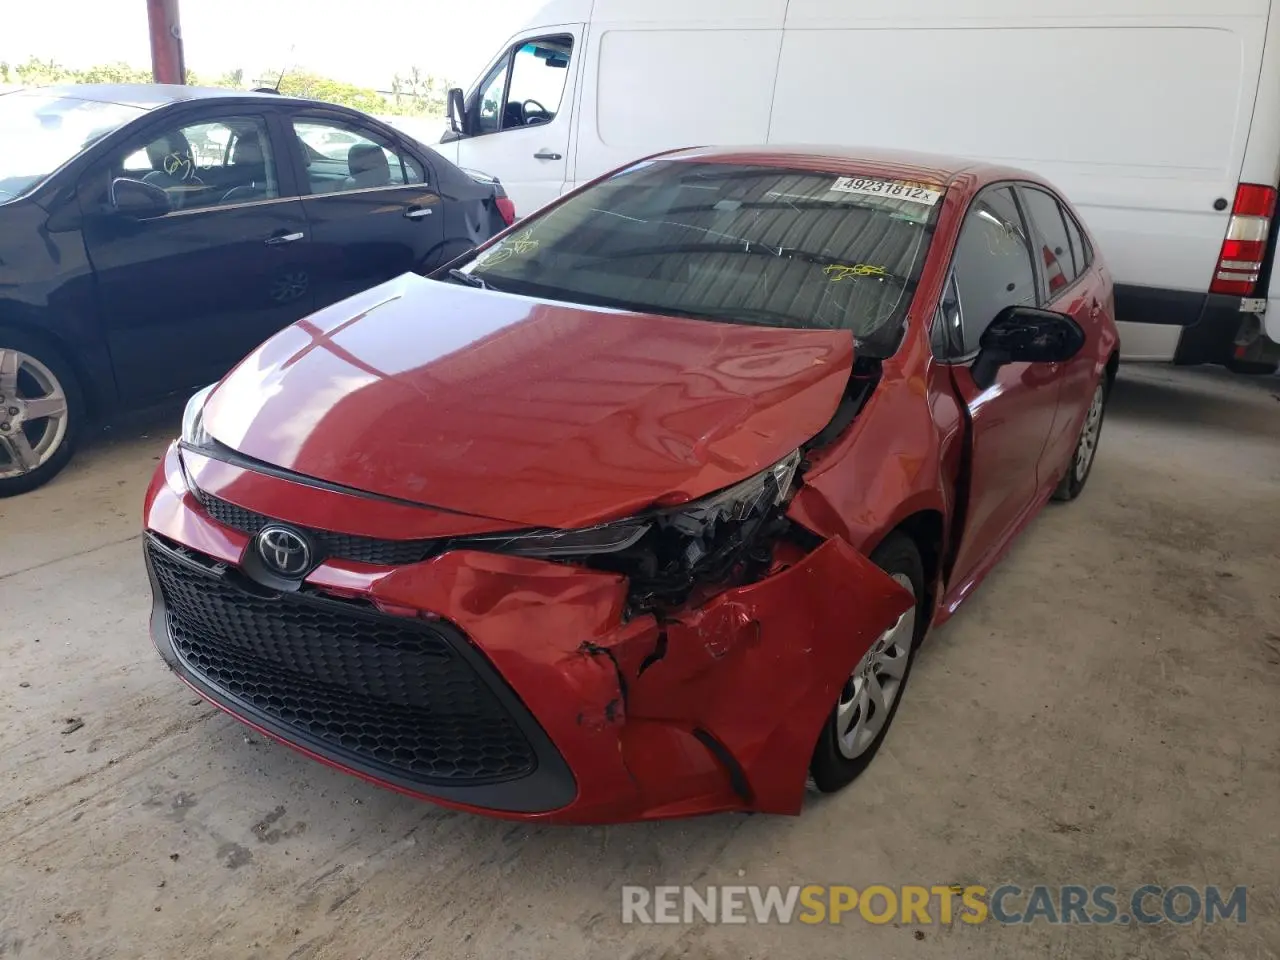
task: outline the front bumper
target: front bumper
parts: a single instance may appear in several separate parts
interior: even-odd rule
[[[832,540],[765,580],[721,593],[700,607],[682,611],[663,624],[648,616],[623,621],[627,583],[617,576],[557,563],[457,550],[399,567],[330,559],[313,570],[296,596],[265,590],[240,571],[251,537],[215,521],[188,490],[177,447],[173,447],[151,485],[146,501],[147,559],[155,599],[151,635],[162,657],[196,692],[260,731],[331,765],[405,793],[455,807],[508,818],[582,823],[661,818],[735,810],[798,813],[811,750],[841,686],[871,642],[911,604],[905,591],[841,541]],[[281,496],[282,479],[188,457],[196,482],[250,509],[299,525],[360,510],[360,498],[307,488]]]

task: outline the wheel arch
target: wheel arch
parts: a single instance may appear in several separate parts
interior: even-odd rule
[[[912,540],[920,554],[925,578],[926,610],[932,611],[940,595],[942,568],[945,546],[946,521],[941,509],[926,508],[917,510],[903,517],[867,546],[866,553],[871,553],[895,533],[900,533]]]
[[[76,380],[75,387],[79,389],[87,411],[91,414],[104,408],[109,404],[111,396],[107,386],[91,376],[83,356],[71,347],[64,338],[42,326],[14,317],[0,305],[0,337],[8,330],[44,345],[68,366]]]

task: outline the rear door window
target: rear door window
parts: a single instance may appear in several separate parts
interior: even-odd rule
[[[1091,263],[1091,257],[1088,245],[1084,239],[1082,229],[1071,213],[1063,209],[1063,211],[1076,269],[1077,276],[1085,271]]]
[[[292,119],[292,124],[303,154],[309,192],[314,195],[403,186],[425,182],[425,171],[419,163],[373,132],[339,122],[301,117]]]
[[[1079,272],[1073,253],[1073,248],[1061,208],[1056,198],[1048,193],[1030,186],[1021,186],[1020,193],[1032,225],[1032,232],[1044,271],[1046,300],[1051,300],[1074,281]]]

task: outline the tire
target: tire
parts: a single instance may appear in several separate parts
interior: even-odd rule
[[[84,426],[85,408],[80,385],[73,369],[63,356],[43,340],[15,330],[0,327],[0,402],[0,497],[14,496],[40,487],[59,473],[72,458]],[[32,401],[44,401],[35,412],[62,410],[46,416],[32,416],[27,408]]]
[[[811,780],[820,792],[830,793],[844,788],[867,768],[880,748],[902,701],[916,652],[927,625],[924,572],[920,552],[912,539],[900,532],[893,532],[871,554],[871,561],[911,590],[916,599],[916,605],[902,617],[896,625],[880,637],[843,687],[840,697],[828,717],[815,747],[810,767]],[[861,690],[867,689],[867,681],[859,679],[859,672],[874,662],[877,649],[883,644],[885,654],[898,650],[901,655],[883,660],[882,665],[899,664],[900,674],[886,710],[882,705],[883,723],[872,731],[876,714],[874,709],[862,716],[864,709],[856,706]],[[886,695],[889,691],[887,671],[876,684]],[[863,736],[854,733],[865,722]],[[854,718],[850,724],[849,707]],[[848,726],[848,735],[840,729]]]
[[[1252,376],[1265,376],[1277,373],[1280,369],[1280,365],[1273,362],[1269,363],[1246,361],[1232,359],[1228,361],[1226,365],[1229,370],[1238,374]]]
[[[1098,383],[1074,450],[1066,471],[1052,497],[1056,501],[1066,502],[1076,499],[1085,487],[1096,459],[1110,386],[1108,379],[1104,376]]]

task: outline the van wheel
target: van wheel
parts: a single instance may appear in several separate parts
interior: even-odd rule
[[[846,682],[820,736],[811,761],[810,774],[814,785],[822,792],[835,792],[850,783],[867,768],[882,744],[900,704],[917,647],[927,625],[923,565],[918,548],[909,537],[896,531],[884,540],[869,559],[914,595],[915,604],[873,643]]]
[[[0,497],[13,496],[39,487],[54,477],[71,459],[83,425],[84,407],[78,382],[70,366],[63,357],[43,342],[17,331],[0,328]]]
[[[1261,362],[1243,361],[1232,359],[1225,364],[1229,370],[1238,374],[1256,376],[1265,376],[1280,372],[1280,366],[1273,362],[1267,363]]]

